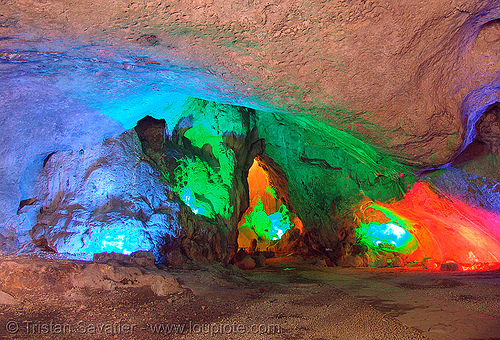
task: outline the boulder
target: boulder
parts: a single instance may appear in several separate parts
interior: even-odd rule
[[[391,267],[401,267],[405,266],[406,263],[405,262],[400,256],[395,256],[390,264]]]
[[[154,266],[156,261],[156,257],[155,257],[154,253],[153,253],[149,251],[136,251],[131,254],[131,263],[134,264],[144,267]]]
[[[235,263],[235,265],[239,267],[240,269],[247,270],[252,269],[256,267],[256,262],[250,255],[246,255],[241,261]]]
[[[266,258],[263,254],[259,252],[258,254],[251,256],[252,258],[255,262],[255,268],[264,267],[266,262]]]
[[[88,265],[81,273],[73,275],[72,282],[75,287],[82,288],[100,289],[111,291],[120,288],[138,287],[149,286],[156,295],[163,296],[173,294],[182,293],[184,290],[176,279],[168,275],[165,271],[161,271],[156,269],[150,270],[138,267],[109,265],[107,264],[96,263]]]
[[[440,268],[441,271],[459,271],[461,270],[460,266],[456,263],[449,262],[451,263],[441,263]]]
[[[158,296],[166,296],[179,293],[183,291],[180,288],[180,286],[177,280],[173,278],[168,278],[162,277],[157,279],[156,280],[151,286],[151,290]]]
[[[339,266],[344,267],[362,267],[364,264],[363,257],[359,255],[350,255],[341,259],[338,263]]]

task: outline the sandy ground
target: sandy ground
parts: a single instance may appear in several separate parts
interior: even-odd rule
[[[244,272],[219,266],[165,269],[186,288],[183,293],[166,296],[156,296],[149,287],[123,288],[111,291],[72,287],[61,273],[52,268],[63,268],[64,274],[72,270],[72,261],[52,261],[57,267],[44,267],[38,278],[25,275],[18,280],[3,281],[1,289],[20,302],[16,305],[0,305],[0,338],[13,339],[209,339],[464,339],[500,339],[500,272],[465,273],[459,272],[431,272],[419,269],[359,269],[316,267],[299,258],[270,259],[265,268]]]

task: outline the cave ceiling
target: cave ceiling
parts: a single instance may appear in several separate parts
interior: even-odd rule
[[[499,71],[500,62],[496,53],[500,43],[500,4],[496,1],[366,1],[221,1],[93,1],[89,0],[63,1],[5,1],[0,2],[0,51],[3,108],[11,108],[15,104],[5,102],[8,94],[19,98],[37,95],[24,93],[19,87],[34,88],[45,106],[81,106],[81,114],[88,114],[87,124],[95,124],[91,116],[114,104],[137,100],[141,93],[161,97],[162,93],[177,92],[203,98],[265,110],[277,111],[346,131],[405,163],[426,167],[436,167],[449,162],[472,138],[474,124],[487,106],[498,99]],[[111,121],[106,129],[112,135],[116,128]]]

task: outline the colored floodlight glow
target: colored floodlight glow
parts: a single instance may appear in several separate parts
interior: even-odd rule
[[[399,218],[383,207],[376,204],[372,204],[366,207],[364,211],[367,216],[360,221],[360,227],[356,229],[357,234],[359,238],[359,242],[371,249],[378,251],[389,251],[409,254],[417,248],[417,242],[414,237],[407,228],[403,220]],[[374,216],[378,216],[379,221],[374,220]]]
[[[152,244],[147,235],[138,229],[130,229],[125,226],[121,227],[115,227],[108,229],[104,229],[100,231],[93,230],[90,235],[85,235],[83,239],[84,245],[81,250],[83,253],[91,256],[96,253],[109,252],[114,252],[128,255],[135,251],[142,250],[149,250],[152,248]]]
[[[370,223],[368,229],[367,235],[366,236],[370,238],[375,246],[379,247],[380,246],[386,244],[394,246],[394,249],[401,249],[412,239],[412,235],[407,231],[401,227],[396,225],[393,223],[382,224],[376,223]]]
[[[438,262],[452,261],[460,264],[464,267],[479,267],[478,263],[487,264],[500,263],[500,216],[480,208],[470,206],[455,198],[450,198],[443,195],[439,195],[424,183],[416,183],[412,190],[400,201],[383,204],[395,213],[413,221],[415,237],[419,240],[419,250],[412,254],[413,260],[423,256],[429,257]]]
[[[283,236],[285,232],[291,228],[291,225],[289,216],[289,212],[286,206],[283,203],[278,210],[278,211],[268,216],[271,223],[271,227],[269,231],[269,238],[272,240],[279,240]]]
[[[384,203],[380,202],[364,204],[357,215],[360,221],[360,226],[356,231],[361,238],[361,242],[372,249],[402,253],[402,249],[406,251],[408,261],[422,262],[425,258],[437,263],[455,262],[459,264],[463,270],[484,270],[500,267],[500,215],[479,208],[470,206],[459,200],[437,193],[425,183],[419,181],[401,200]],[[415,247],[406,246],[413,244],[408,235],[409,233],[415,241]]]
[[[288,214],[288,210],[285,205],[282,205],[278,211],[270,215],[267,214],[260,199],[251,212],[245,216],[245,222],[241,227],[247,227],[253,230],[259,239],[268,241],[273,240],[279,240],[291,226],[290,220]]]
[[[208,163],[195,155],[194,159],[186,156],[179,160],[179,166],[175,169],[174,174],[176,180],[176,184],[173,189],[179,194],[184,203],[190,207],[193,213],[202,215],[214,218],[216,213],[225,218],[230,218],[233,209],[230,204],[229,191],[232,184],[234,168],[234,155],[233,151],[224,145],[222,136],[217,135],[215,132],[208,130],[204,125],[198,125],[191,128],[185,132],[184,136],[190,140],[193,146],[201,149],[206,145],[210,145],[211,150],[220,165],[219,169],[213,169]]]
[[[239,235],[238,242],[241,247],[249,247],[251,239],[257,239],[259,249],[265,249],[273,241],[278,241],[285,235],[286,231],[292,228],[298,228],[302,230],[302,224],[299,218],[288,210],[287,206],[279,199],[276,191],[270,181],[268,174],[260,164],[258,160],[254,160],[253,164],[249,171],[248,178],[250,202],[249,206],[239,226]]]
[[[191,190],[190,187],[185,187],[181,192],[181,198],[185,204],[189,206],[193,213],[198,214],[204,215],[208,214],[206,212],[210,209],[207,205],[200,202],[194,197],[194,195]]]

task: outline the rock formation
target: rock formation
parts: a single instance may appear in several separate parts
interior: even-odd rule
[[[153,250],[172,264],[188,260],[229,261],[236,251],[237,225],[248,205],[247,172],[255,156],[260,155],[284,200],[302,220],[306,232],[302,239],[313,251],[336,253],[333,259],[349,254],[355,239],[352,207],[364,199],[383,201],[401,198],[422,171],[448,165],[462,153],[461,170],[497,180],[499,130],[498,103],[500,99],[499,84],[500,4],[497,0],[434,0],[425,2],[376,0],[294,1],[196,1],[189,3],[176,1],[82,0],[71,1],[5,0],[0,2],[0,139],[2,144],[0,170],[0,253],[35,250],[88,255],[105,250],[102,243],[118,251]],[[454,175],[463,179],[463,188],[471,188],[470,176],[451,172],[428,179],[447,191]],[[495,211],[496,184],[490,184],[492,195],[456,194],[471,202],[480,202]],[[479,145],[485,153],[483,158],[463,156]]]

